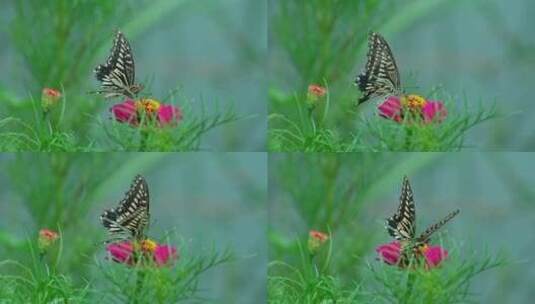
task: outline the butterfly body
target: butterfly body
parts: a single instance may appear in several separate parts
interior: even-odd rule
[[[386,221],[385,227],[391,236],[401,243],[403,250],[403,256],[407,257],[411,254],[417,254],[422,246],[426,246],[428,243],[432,234],[438,230],[460,213],[460,210],[458,209],[451,212],[441,220],[430,226],[422,233],[418,236],[415,235],[416,229],[415,230],[416,218],[413,194],[408,178],[405,176],[403,180],[402,188],[400,198],[400,203],[396,212],[393,216],[389,217]],[[406,258],[401,260],[406,260]]]
[[[386,40],[380,34],[373,32],[369,32],[368,43],[367,61],[364,69],[356,78],[355,83],[363,95],[358,99],[358,105],[372,98],[393,95],[400,95],[402,91],[399,71],[394,57],[390,47]]]
[[[148,186],[145,180],[141,175],[137,175],[131,185],[130,189],[126,192],[124,197],[120,202],[118,207],[105,210],[100,217],[102,223],[112,237],[117,238],[127,238],[141,240],[145,238],[144,231],[150,220],[149,205],[149,193]]]
[[[135,83],[135,65],[131,48],[129,43],[122,32],[117,31],[113,46],[109,56],[105,64],[98,65],[94,70],[96,79],[101,82],[101,89],[95,93],[104,94],[107,99],[108,98],[122,96],[133,98],[143,89],[143,85]]]

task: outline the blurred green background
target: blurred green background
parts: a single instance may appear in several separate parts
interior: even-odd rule
[[[0,195],[0,260],[13,259],[29,266],[29,256],[26,240],[35,238],[39,229],[45,227],[57,230],[57,225],[62,228],[64,251],[59,270],[81,284],[83,279],[95,280],[99,285],[107,282],[95,272],[94,259],[105,259],[103,242],[106,238],[106,233],[99,220],[99,216],[104,209],[115,207],[128,189],[135,174],[141,173],[149,184],[151,200],[151,224],[148,235],[157,241],[165,241],[165,232],[170,232],[171,239],[175,233],[186,242],[189,254],[203,254],[213,246],[219,251],[230,249],[235,257],[235,261],[217,267],[201,276],[199,296],[217,303],[254,303],[256,299],[265,298],[267,254],[266,229],[267,225],[266,194],[266,155],[257,153],[236,153],[230,154],[196,153],[167,154],[157,153],[86,153],[55,154],[21,153],[0,155],[0,181],[3,186]]]
[[[357,116],[373,114],[376,101],[356,109],[356,100],[360,95],[354,84],[355,77],[366,64],[367,32],[371,30],[382,33],[390,44],[401,73],[402,84],[408,93],[429,94],[434,86],[442,86],[460,102],[467,99],[469,106],[475,107],[480,103],[488,109],[495,101],[503,118],[488,122],[471,131],[465,141],[468,149],[527,151],[535,149],[535,138],[530,117],[535,114],[531,99],[535,74],[535,39],[532,33],[535,21],[531,16],[535,10],[535,2],[528,0],[505,1],[495,0],[405,0],[401,1],[387,0],[341,0],[333,1],[311,0],[273,0],[270,4],[270,97],[269,112],[282,114],[295,122],[299,122],[293,99],[294,93],[304,95],[310,83],[328,84],[331,96],[328,126],[346,137],[358,131]],[[280,121],[270,121],[270,128],[290,128]]]
[[[233,107],[241,120],[210,132],[202,143],[202,149],[224,151],[256,151],[265,149],[266,111],[263,64],[266,51],[266,6],[264,1],[230,0],[155,0],[106,1],[102,0],[63,1],[17,0],[4,2],[0,15],[0,54],[0,94],[2,118],[12,116],[33,119],[33,112],[29,96],[39,99],[43,87],[65,88],[67,103],[65,129],[74,131],[83,140],[88,133],[98,136],[94,116],[110,117],[106,110],[112,103],[85,93],[94,90],[99,86],[93,75],[93,68],[105,61],[112,45],[115,29],[121,29],[130,41],[136,63],[136,78],[148,87],[145,91],[163,102],[170,91],[178,88],[178,106],[184,106],[184,99],[191,103],[191,111],[198,114],[204,111],[210,113]]]
[[[535,155],[531,153],[375,153],[359,154],[272,154],[269,158],[269,259],[288,262],[295,267],[300,266],[300,252],[295,240],[306,241],[309,230],[331,231],[334,240],[330,272],[347,284],[364,279],[363,287],[371,283],[366,280],[366,263],[376,263],[375,247],[391,240],[384,227],[384,220],[395,212],[398,205],[403,174],[408,175],[414,192],[417,218],[417,232],[422,232],[425,228],[456,208],[462,209],[460,215],[447,225],[440,235],[454,245],[449,247],[450,253],[461,250],[451,256],[467,256],[504,255],[511,263],[506,266],[480,274],[473,282],[472,289],[477,303],[530,303],[535,293],[532,287],[535,280],[535,269],[534,264],[535,237],[532,232],[535,225],[535,179],[534,172]],[[280,268],[269,269],[272,274],[284,274]],[[441,243],[436,235],[434,244]]]

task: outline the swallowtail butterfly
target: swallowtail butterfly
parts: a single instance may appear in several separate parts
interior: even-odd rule
[[[407,177],[405,175],[403,182],[400,199],[400,203],[396,213],[386,220],[386,224],[385,226],[389,234],[398,241],[408,241],[414,247],[428,243],[431,235],[456,216],[461,211],[458,209],[450,213],[444,218],[438,222],[430,226],[421,234],[417,237],[415,237],[415,220],[416,222],[415,207],[413,197],[413,193]]]
[[[145,239],[144,230],[148,223],[150,218],[149,207],[149,191],[147,183],[141,175],[137,175],[131,185],[130,189],[126,192],[124,197],[120,202],[117,208],[105,210],[100,217],[102,224],[106,228],[113,238],[133,238],[139,240]]]
[[[380,34],[370,31],[368,39],[368,45],[367,62],[363,71],[357,77],[355,82],[362,94],[357,103],[360,104],[371,98],[393,95],[400,95],[402,92],[399,73],[395,59],[387,42]]]
[[[95,93],[104,94],[106,98],[121,96],[122,95],[133,99],[144,87],[140,84],[135,84],[135,66],[132,51],[129,43],[122,32],[117,31],[111,52],[105,64],[98,65],[94,70],[96,78],[101,82],[101,90]]]

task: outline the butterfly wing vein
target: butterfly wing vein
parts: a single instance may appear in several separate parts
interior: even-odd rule
[[[401,84],[399,72],[396,62],[390,47],[385,39],[379,33],[371,32],[368,39],[368,44],[367,61],[364,70],[357,77],[355,82],[362,94],[358,102],[359,104],[371,98],[389,95],[398,95],[401,91]]]
[[[108,231],[112,235],[116,236],[120,235],[124,235],[138,239],[144,237],[144,231],[150,219],[149,206],[149,192],[147,184],[145,180],[142,176],[138,175],[134,180],[129,190],[125,194],[124,198],[120,202],[118,207],[107,210],[104,211],[100,218],[103,225]]]
[[[127,97],[134,98],[137,93],[141,90],[140,86],[135,84],[135,65],[130,44],[122,33],[118,31],[115,38],[114,43],[109,56],[105,64],[101,64],[95,68],[95,76],[101,83],[101,91],[96,93],[105,93],[107,97],[111,97],[123,95]]]

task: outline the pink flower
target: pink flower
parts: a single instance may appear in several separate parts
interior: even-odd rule
[[[177,248],[169,245],[160,245],[153,241],[148,239],[138,242],[125,241],[109,244],[106,249],[113,261],[129,265],[132,265],[139,262],[141,257],[146,258],[140,261],[153,261],[156,266],[163,266],[179,258],[178,257]]]
[[[125,123],[129,123],[134,126],[137,126],[138,122],[137,108],[135,102],[135,101],[129,99],[121,103],[113,105],[110,110],[114,116],[117,121]]]
[[[162,125],[166,125],[171,123],[180,121],[182,118],[182,112],[180,108],[175,107],[172,105],[161,105],[158,112],[158,119],[161,124]]]
[[[376,252],[379,254],[379,258],[385,262],[386,263],[391,265],[395,265],[398,264],[400,258],[401,252],[401,244],[397,241],[393,241],[393,242],[386,244],[381,245],[376,248]]]
[[[437,267],[448,255],[448,251],[439,246],[431,246],[424,244],[414,251],[415,259],[419,260],[423,257],[426,263],[425,265],[427,269]],[[392,242],[378,246],[376,250],[381,260],[390,265],[397,265],[401,267],[407,267],[407,261],[400,261],[402,252],[402,247],[400,241],[392,241]]]
[[[393,120],[399,123],[403,122],[404,118],[408,123],[421,121],[425,124],[429,124],[433,122],[441,122],[447,117],[447,111],[443,103],[438,101],[425,100],[422,96],[412,94],[402,97],[390,96],[382,103],[378,107],[379,115],[382,117]]]
[[[182,113],[181,109],[169,104],[163,104],[153,99],[141,99],[137,101],[128,99],[120,103],[112,106],[110,110],[117,121],[124,123],[128,123],[132,126],[138,126],[141,121],[142,117],[144,117],[149,121],[158,121],[158,126],[162,127],[179,122],[182,118]]]
[[[157,265],[160,266],[167,264],[169,261],[176,260],[178,257],[177,251],[176,247],[165,245],[158,245],[155,249],[153,253],[154,260]]]
[[[448,251],[439,246],[432,246],[424,245],[420,250],[422,253],[426,261],[427,267],[431,268],[436,267],[445,259],[446,259],[448,255]]]
[[[424,105],[422,109],[422,113],[425,123],[430,123],[434,121],[441,122],[445,119],[447,115],[447,111],[442,102],[438,101],[427,101],[425,105]]]
[[[393,120],[397,122],[401,122],[403,120],[402,113],[402,106],[399,97],[395,96],[390,96],[382,103],[378,106],[379,114],[382,117]]]
[[[134,247],[132,243],[128,241],[122,241],[124,242],[112,243],[107,245],[106,249],[110,255],[113,260],[120,263],[124,263],[130,265],[134,263],[133,255],[134,253]]]

